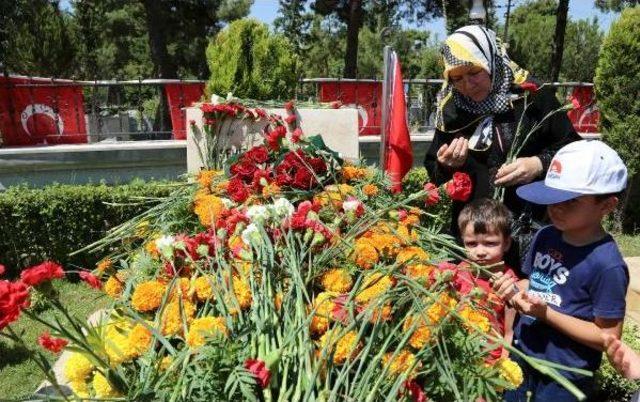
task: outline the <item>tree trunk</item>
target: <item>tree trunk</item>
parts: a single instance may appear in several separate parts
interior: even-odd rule
[[[556,16],[556,22],[553,47],[551,62],[551,81],[558,81],[562,62],[563,55],[565,34],[566,30],[568,9],[570,0],[560,0],[558,6]]]
[[[344,78],[356,78],[357,76],[358,37],[360,29],[362,25],[363,12],[361,0],[349,0],[349,17],[347,29],[347,40],[345,56]]]
[[[163,8],[163,2],[156,0],[143,0],[145,11],[151,58],[158,76],[156,77],[168,79],[177,78],[177,70],[168,53],[164,27],[166,22],[164,18],[166,14]],[[160,101],[155,114],[154,125],[154,131],[167,131],[171,129],[171,124],[166,95],[164,90],[160,90]],[[167,134],[161,134],[156,138],[168,138]]]

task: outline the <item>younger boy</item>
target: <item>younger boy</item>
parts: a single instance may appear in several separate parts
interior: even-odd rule
[[[598,370],[605,347],[604,340],[609,333],[620,338],[625,310],[625,297],[629,279],[627,267],[614,240],[603,228],[602,221],[617,206],[619,194],[626,188],[627,170],[617,153],[601,141],[576,141],[560,149],[550,164],[545,180],[521,186],[516,193],[525,200],[546,206],[552,225],[541,229],[534,237],[522,270],[529,278],[516,283],[505,275],[496,275],[493,289],[520,313],[514,331],[514,346],[527,355],[570,367],[594,371]],[[576,399],[562,386],[520,361],[524,374],[524,381],[520,388],[505,393],[505,401],[572,401]],[[588,396],[593,392],[593,378],[566,371],[560,372]]]
[[[502,264],[499,271],[515,276],[512,270],[504,265],[503,260],[504,255],[508,250],[511,244],[510,230],[511,226],[511,215],[508,209],[499,201],[488,199],[480,199],[464,206],[458,217],[458,225],[461,238],[469,259],[479,265],[484,266],[494,266]],[[487,292],[488,307],[493,313],[491,317],[492,325],[504,338],[507,344],[511,344],[513,333],[512,329],[515,316],[515,310],[505,307],[504,303],[494,293],[488,280],[481,278],[476,278],[473,283]],[[501,345],[491,351],[489,360],[495,361],[501,357],[506,357],[509,353]]]

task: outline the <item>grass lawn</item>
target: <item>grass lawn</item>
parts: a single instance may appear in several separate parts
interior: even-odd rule
[[[0,337],[0,400],[23,398],[29,396],[44,379],[44,375],[33,361],[29,359],[29,352],[23,348],[4,337]],[[91,313],[110,304],[109,299],[102,293],[90,288],[83,282],[74,283],[62,280],[55,280],[54,287],[59,291],[61,303],[70,311],[71,315],[83,320],[87,318]],[[22,315],[19,320],[11,325],[16,333],[24,332],[23,338],[28,347],[33,349],[41,347],[37,344],[37,338],[46,329],[43,325]],[[45,310],[39,316],[44,319],[51,319],[54,315],[54,310]],[[46,355],[51,363],[55,361],[57,356],[45,351]]]
[[[622,252],[623,256],[627,257],[640,256],[640,235],[613,235],[616,241]]]

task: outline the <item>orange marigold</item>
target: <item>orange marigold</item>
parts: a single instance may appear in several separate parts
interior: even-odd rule
[[[379,260],[378,252],[374,246],[369,242],[364,239],[360,239],[355,243],[352,258],[358,266],[363,269],[369,269],[373,267]]]
[[[220,176],[225,172],[217,170],[201,170],[198,174],[197,178],[198,184],[199,182],[200,187],[209,189],[211,185],[214,178]]]
[[[127,348],[126,352],[128,356],[135,357],[140,356],[148,350],[151,345],[153,337],[152,333],[145,325],[138,323],[131,330],[128,335],[127,342]]]
[[[330,185],[325,187],[324,191],[319,193],[314,196],[313,200],[323,206],[327,206],[331,204],[334,208],[338,209],[342,207],[342,202],[347,199],[349,195],[353,195],[355,192],[353,187],[349,185],[345,184],[338,184],[336,185]]]
[[[417,349],[421,349],[428,343],[431,338],[431,329],[427,325],[426,320],[422,317],[418,315],[412,316],[407,316],[403,325],[403,330],[406,332],[411,330],[415,324],[415,329],[410,338],[408,342],[413,348]]]
[[[166,290],[166,286],[162,283],[155,280],[154,280],[141,283],[136,287],[131,298],[131,305],[135,310],[143,312],[149,312],[155,310],[160,306]]]
[[[320,339],[320,348],[327,348],[329,352],[333,351],[333,362],[337,365],[343,365],[346,361],[356,357],[362,348],[362,343],[358,338],[358,333],[355,331],[349,331],[338,339],[339,333],[339,329],[333,329],[326,332]]]
[[[392,307],[390,303],[386,303],[381,306],[377,306],[373,308],[372,313],[370,320],[371,323],[375,323],[379,321],[385,322],[391,320],[392,316]]]
[[[194,283],[194,287],[196,298],[201,302],[214,299],[215,296],[213,290],[213,286],[215,277],[211,275],[205,275],[199,277],[195,279]]]
[[[109,269],[113,266],[112,260],[107,258],[102,260],[96,265],[96,269],[99,274],[103,274]]]
[[[207,337],[212,336],[216,334],[220,334],[224,336],[228,336],[228,330],[224,318],[220,317],[203,317],[193,320],[186,337],[187,344],[192,347],[198,347],[204,345]]]
[[[348,165],[342,168],[342,176],[346,181],[361,180],[367,177],[368,172],[366,168],[362,168]]]
[[[281,191],[281,189],[276,183],[272,183],[265,186],[262,189],[262,196],[266,198],[273,197],[280,195]]]
[[[428,253],[421,248],[414,246],[402,248],[396,257],[396,261],[400,266],[408,262],[417,263],[426,262],[429,258]]]
[[[196,309],[194,304],[188,300],[183,300],[177,299],[168,303],[167,304],[162,313],[161,321],[162,325],[162,334],[166,336],[174,335],[180,333],[183,329],[183,313],[187,324],[191,322],[195,314]]]
[[[345,293],[349,291],[353,285],[353,281],[351,276],[347,270],[343,269],[335,268],[336,269],[331,269],[324,273],[321,278],[321,283],[324,289],[328,291],[336,292],[341,293]]]
[[[198,216],[200,223],[204,226],[214,226],[217,219],[226,207],[220,198],[214,195],[205,195],[196,199],[194,205],[194,213]]]
[[[314,312],[311,320],[310,327],[311,331],[316,334],[321,334],[327,331],[332,312],[334,305],[333,299],[338,295],[333,292],[322,292],[317,295],[312,304],[309,308],[310,312]]]
[[[404,269],[404,273],[409,277],[418,280],[422,282],[429,282],[431,274],[434,268],[434,266],[427,264],[409,264]]]
[[[105,283],[103,287],[103,291],[109,296],[114,299],[118,298],[121,295],[124,288],[124,283],[114,275],[109,277]]]
[[[247,280],[241,278],[237,276],[233,276],[232,282],[233,286],[233,290],[236,298],[241,309],[244,310],[250,307],[252,303],[252,295],[250,285]]]
[[[407,350],[403,349],[397,353],[395,357],[393,352],[386,353],[383,357],[383,364],[388,367],[389,374],[396,376],[400,375],[404,373],[409,373],[407,377],[413,377],[409,371],[414,372],[418,365],[416,362],[416,358],[414,354]]]
[[[444,317],[448,315],[451,310],[456,306],[457,302],[454,298],[444,293],[439,296],[439,297],[427,310],[427,315],[432,324],[436,324],[440,322]]]
[[[364,194],[369,197],[373,197],[379,194],[379,189],[376,185],[372,184],[366,184],[362,189]]]
[[[395,281],[393,277],[389,275],[385,275],[379,272],[374,272],[367,276],[363,281],[362,286],[354,299],[360,304],[366,304],[385,293],[395,285]]]
[[[479,330],[482,332],[486,333],[490,330],[491,326],[490,322],[486,315],[479,311],[467,305],[459,313],[459,314],[463,324],[468,331],[472,331],[474,329]]]
[[[398,237],[392,234],[373,234],[371,237],[371,244],[373,244],[381,255],[387,256],[391,258],[395,256],[402,245],[402,240]]]

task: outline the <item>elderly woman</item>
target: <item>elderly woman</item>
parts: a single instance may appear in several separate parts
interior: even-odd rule
[[[444,84],[438,95],[435,136],[424,161],[432,181],[438,184],[448,181],[456,171],[468,172],[474,185],[471,199],[492,198],[496,187],[505,187],[504,202],[517,219],[524,210],[531,208],[534,218],[541,219],[545,211],[528,206],[515,195],[515,187],[540,178],[547,169],[555,152],[565,144],[580,139],[564,111],[552,112],[561,107],[551,88],[539,86],[528,73],[509,59],[504,48],[493,31],[480,26],[466,26],[457,30],[447,38],[441,50],[444,61]],[[453,209],[452,234],[457,235],[457,218],[463,203],[455,203]],[[522,144],[528,133],[539,123],[539,128]],[[509,263],[517,266],[517,258],[513,257]],[[513,155],[516,149],[521,149],[517,155]],[[516,158],[508,162],[509,155]]]

